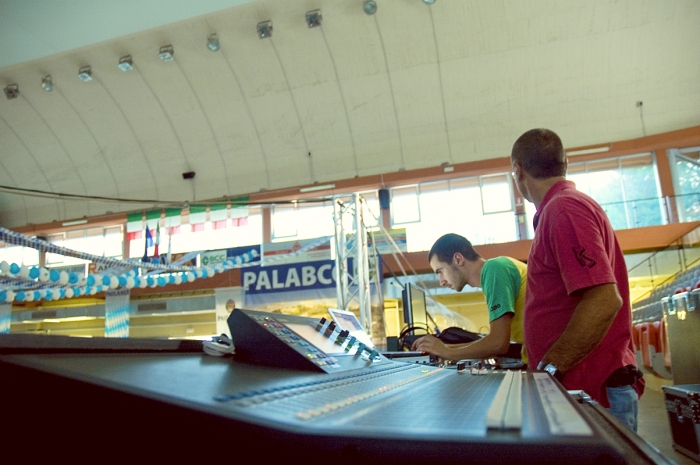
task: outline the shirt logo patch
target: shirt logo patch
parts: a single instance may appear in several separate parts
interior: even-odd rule
[[[491,311],[494,311],[500,308],[501,306],[500,302],[499,304],[495,305],[491,307]]]
[[[592,258],[587,255],[587,249],[580,247],[573,247],[572,249],[577,260],[582,267],[591,268],[596,265],[597,262]]]

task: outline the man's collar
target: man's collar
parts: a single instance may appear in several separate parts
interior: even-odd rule
[[[549,201],[558,193],[565,189],[570,188],[575,189],[575,185],[572,181],[566,180],[561,180],[554,184],[550,188],[545,195],[536,213],[533,218],[533,226],[535,230],[539,221],[539,217],[541,213]]]

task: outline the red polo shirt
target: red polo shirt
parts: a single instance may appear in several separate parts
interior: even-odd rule
[[[536,367],[544,355],[563,332],[581,298],[577,291],[596,285],[616,282],[623,304],[607,334],[594,350],[564,376],[563,383],[567,389],[576,390],[581,389],[605,407],[609,407],[604,383],[614,370],[630,364],[636,364],[632,341],[631,311],[629,299],[629,284],[625,261],[613,230],[605,213],[593,199],[576,190],[573,182],[563,180],[551,187],[534,217],[535,235],[529,254],[526,298],[524,316],[525,343],[530,365]],[[643,380],[634,387],[640,396],[643,391]]]

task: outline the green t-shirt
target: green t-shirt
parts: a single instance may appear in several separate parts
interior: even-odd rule
[[[485,296],[489,314],[489,322],[493,321],[507,313],[513,313],[513,318],[511,322],[511,340],[518,343],[524,344],[523,319],[527,273],[525,264],[512,258],[502,256],[486,261],[481,272],[481,283],[483,292]],[[523,345],[523,362],[526,363],[525,352]]]

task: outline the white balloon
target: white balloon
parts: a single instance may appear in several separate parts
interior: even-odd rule
[[[135,283],[134,278],[130,276],[126,278],[126,288],[131,289],[134,287]]]
[[[45,268],[41,267],[43,268],[40,268],[39,281],[43,282],[47,282],[49,279],[49,270]]]
[[[71,298],[74,296],[74,292],[72,288],[67,288],[65,291],[65,297],[67,298]]]
[[[26,292],[26,295],[25,300],[28,302],[32,302],[34,299],[34,291],[30,290]]]
[[[113,275],[110,279],[109,289],[116,289],[118,286],[119,288],[119,282],[118,277],[114,276]]]
[[[141,280],[138,287],[141,288],[146,288],[148,284],[146,278],[147,277],[141,277]]]
[[[59,277],[59,283],[64,285],[68,283],[68,273],[65,271],[61,271]]]
[[[193,282],[196,278],[195,279],[195,274],[192,272],[187,272],[187,281],[189,282]]]
[[[6,302],[13,302],[15,297],[15,295],[14,291],[10,290],[7,290],[6,293]]]
[[[23,265],[20,267],[19,276],[23,278],[27,278],[29,274],[29,267],[25,265]]]
[[[97,289],[94,287],[93,286],[90,290],[89,294],[91,295],[95,295],[97,293]]]
[[[7,261],[3,261],[1,262],[0,263],[0,271],[2,271],[4,273],[8,273],[10,266],[8,262]]]

